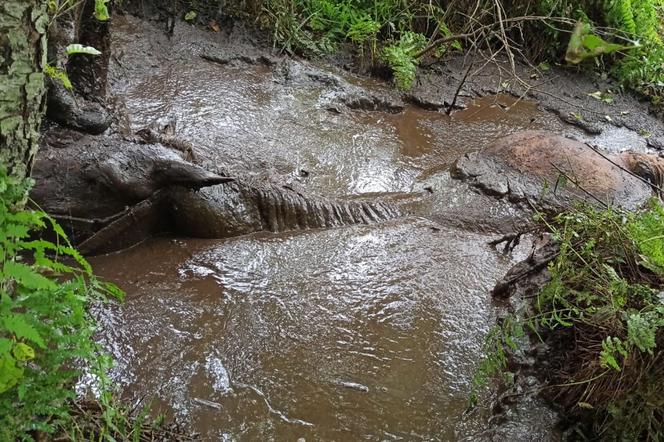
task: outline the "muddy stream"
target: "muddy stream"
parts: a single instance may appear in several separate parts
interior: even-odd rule
[[[193,143],[197,162],[222,168],[230,177],[239,172],[322,195],[345,198],[415,193],[427,196],[416,200],[403,218],[371,225],[282,233],[259,233],[223,240],[156,238],[124,251],[91,259],[99,276],[118,283],[127,293],[125,304],[100,307],[101,339],[117,360],[113,375],[130,403],[151,403],[154,410],[177,416],[208,440],[556,440],[554,414],[537,402],[518,410],[497,434],[488,406],[466,414],[472,374],[482,355],[482,342],[495,318],[489,292],[497,280],[528,250],[527,244],[506,258],[486,244],[529,216],[510,205],[480,194],[449,176],[449,167],[461,154],[480,149],[497,137],[531,127],[580,136],[578,130],[539,110],[534,103],[502,95],[466,101],[466,109],[449,115],[408,105],[354,106],[356,96],[390,96],[390,88],[309,61],[262,59],[249,42],[179,24],[171,41],[155,26],[131,17],[118,17],[114,24],[110,86],[123,117],[117,125],[119,131],[172,125],[176,135]],[[200,54],[228,57],[223,63],[203,59]]]

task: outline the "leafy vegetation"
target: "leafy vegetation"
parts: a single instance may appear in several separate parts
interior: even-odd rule
[[[534,339],[540,339],[548,345],[548,367],[545,374],[546,394],[563,407],[569,415],[590,423],[590,432],[607,440],[661,440],[664,436],[664,397],[660,394],[664,386],[664,208],[661,203],[653,201],[648,209],[636,214],[626,214],[610,209],[601,212],[591,208],[579,208],[565,212],[546,225],[559,245],[559,252],[548,268],[550,279],[535,298],[493,331],[488,340],[489,356],[480,368],[476,383],[480,384],[492,373],[507,369],[508,353],[517,350],[516,342],[523,334],[520,330],[529,329]]]
[[[396,86],[405,90],[412,85],[419,62],[417,54],[426,44],[431,36],[449,35],[450,31],[444,20],[445,11],[434,3],[415,0],[383,0],[377,1],[357,0],[264,0],[257,19],[261,26],[271,29],[274,41],[284,52],[319,55],[334,53],[346,42],[355,48],[361,58],[369,58],[372,64],[386,62],[394,74]],[[462,49],[458,42],[451,42],[456,49]]]
[[[113,400],[106,371],[110,366],[111,360],[93,340],[96,324],[88,309],[92,303],[105,301],[108,297],[121,298],[122,292],[112,284],[101,282],[94,277],[90,266],[69,243],[63,231],[55,221],[43,212],[21,208],[30,183],[8,177],[5,170],[0,168],[0,441],[32,440],[40,433],[55,434],[70,440],[139,440],[141,434],[159,434],[158,423],[147,421],[144,410],[137,417]],[[81,402],[77,397],[74,384],[84,372],[95,384],[97,399],[92,402]],[[38,232],[49,231],[56,238],[53,242],[37,237]]]
[[[81,5],[81,2],[76,0],[45,0],[45,2],[49,16],[51,17],[51,21],[55,20],[59,17],[68,12],[73,10]],[[110,20],[110,16],[107,4],[111,1],[109,0],[93,0],[95,1],[93,14],[96,20],[104,22]]]
[[[104,375],[108,360],[91,338],[96,325],[86,310],[91,302],[104,299],[109,294],[120,296],[120,291],[112,285],[102,283],[93,277],[90,266],[69,244],[63,231],[54,220],[42,212],[30,210],[17,210],[17,202],[22,201],[27,191],[27,183],[17,182],[0,169],[0,332],[0,440],[30,439],[30,432],[37,431],[52,433],[69,424],[69,408],[67,403],[75,398],[73,384],[84,368],[89,369],[103,385]],[[55,242],[34,238],[32,233],[50,228],[56,236]]]
[[[652,204],[651,210],[642,213],[637,222],[629,224],[629,232],[635,240],[643,257],[642,264],[649,268],[654,272],[660,273],[664,273],[664,207],[659,204]]]
[[[97,20],[102,22],[107,21],[111,18],[110,17],[108,9],[107,4],[111,0],[95,0],[94,16]]]
[[[77,54],[96,55],[101,55],[101,52],[95,48],[90,46],[86,46],[79,44],[69,44],[65,49],[68,56]]]
[[[507,39],[499,35],[477,32],[479,28],[517,17],[529,16],[552,17],[548,19],[533,20],[528,24],[514,28],[508,36],[513,41],[520,40],[534,62],[561,60],[567,53],[572,64],[594,59],[601,70],[608,68],[625,86],[648,96],[657,104],[664,98],[664,50],[662,34],[664,29],[664,0],[538,0],[534,2],[498,2],[483,0],[478,3],[437,1],[428,3],[421,0],[260,0],[249,3],[254,6],[250,13],[261,26],[271,30],[274,42],[285,52],[311,55],[321,55],[336,51],[346,42],[356,49],[361,57],[369,57],[372,64],[385,61],[395,75],[397,86],[408,88],[412,83],[421,53],[406,50],[414,43],[441,41],[440,50],[427,52],[438,55],[451,47],[461,50],[460,41],[442,41],[441,37],[467,33],[473,26],[475,41],[468,43],[474,46],[502,44]],[[582,22],[583,37],[576,44],[569,45],[574,29],[569,20]],[[558,22],[555,17],[566,18]],[[201,3],[194,0],[190,4]]]
[[[57,60],[50,60],[44,67],[44,74],[55,81],[61,83],[67,90],[71,91],[73,86],[65,68],[56,66]],[[66,13],[76,8],[78,2],[71,0],[47,0],[47,9],[52,21]],[[65,47],[65,52],[68,57],[79,54],[92,55],[94,56],[101,55],[101,52],[92,46],[88,46],[77,43],[72,43]],[[107,4],[110,0],[95,0],[95,5],[94,16],[97,21],[107,21],[110,19]]]
[[[571,17],[582,22],[597,34],[601,34],[611,42],[606,44],[616,45],[611,52],[621,51],[612,61],[610,69],[611,73],[627,87],[635,90],[651,98],[655,104],[661,103],[664,98],[664,0],[585,0],[581,1],[567,0],[539,0],[538,13],[554,16]],[[555,56],[566,51],[568,39],[566,34],[551,26],[545,29],[537,29],[546,32],[550,38],[546,41],[549,56]],[[597,58],[598,66],[603,67]]]
[[[628,46],[614,43],[610,43],[595,34],[591,33],[591,26],[587,23],[579,21],[576,26],[571,36],[568,44],[565,58],[567,62],[574,64],[578,64],[588,59],[593,59],[602,55],[615,53],[616,52],[640,47],[637,45]]]
[[[392,67],[396,85],[401,89],[409,89],[415,79],[417,68],[419,61],[415,55],[426,46],[426,38],[421,34],[410,32],[404,32],[398,42],[385,48],[382,54],[383,59]]]
[[[63,69],[52,66],[49,64],[44,65],[44,74],[50,78],[61,83],[67,90],[72,90],[73,86],[65,70]]]

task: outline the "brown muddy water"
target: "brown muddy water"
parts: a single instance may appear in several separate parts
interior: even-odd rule
[[[281,59],[272,65],[245,62],[213,63],[199,57],[200,53],[232,55],[255,51],[250,44],[224,40],[223,36],[180,25],[170,41],[151,25],[130,17],[118,17],[115,24],[111,83],[117,108],[125,111],[118,131],[175,123],[177,136],[192,142],[199,162],[237,174],[247,174],[282,183],[295,183],[310,192],[330,196],[419,192],[430,196],[407,217],[376,225],[276,234],[261,233],[225,240],[155,239],[119,253],[91,259],[99,276],[117,283],[128,293],[125,304],[100,307],[101,340],[118,361],[112,373],[125,398],[135,403],[152,401],[153,408],[186,421],[207,440],[491,440],[491,414],[486,406],[466,415],[472,374],[482,356],[482,341],[494,321],[489,289],[527,249],[507,259],[486,244],[525,215],[516,208],[478,194],[449,177],[448,167],[462,154],[481,148],[497,137],[531,127],[576,134],[531,103],[508,96],[486,97],[469,103],[466,109],[450,116],[409,106],[399,113],[348,109],[338,98],[357,93],[390,95],[390,89],[378,83],[360,87],[345,74],[307,62]],[[501,440],[556,440],[558,435],[551,431],[554,415],[537,403],[516,413]]]

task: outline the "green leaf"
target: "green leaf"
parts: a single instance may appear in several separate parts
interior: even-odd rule
[[[93,47],[89,46],[85,46],[80,44],[71,44],[66,47],[66,52],[68,56],[76,54],[99,55],[101,55],[101,52]]]
[[[656,327],[640,314],[636,313],[629,316],[627,321],[628,329],[628,342],[638,348],[642,352],[653,355],[653,350],[656,346]]]
[[[36,344],[41,348],[45,348],[46,347],[44,342],[38,331],[30,324],[26,320],[24,314],[13,314],[13,315],[3,318],[2,323],[5,329],[13,334],[18,338],[24,338]]]
[[[581,21],[577,23],[569,41],[565,57],[566,61],[572,64],[578,64],[587,59],[597,57],[604,54],[610,54],[618,51],[631,49],[639,47],[639,44],[627,46],[608,42],[596,35],[590,33],[591,29],[590,25]]]
[[[185,14],[184,19],[186,21],[191,22],[195,20],[197,16],[197,12],[192,10]]]
[[[3,230],[0,234],[0,238],[7,239],[11,238],[15,239],[19,239],[27,237],[29,231],[29,227],[23,224],[8,223],[3,226]]]
[[[122,301],[123,300],[125,295],[123,291],[116,285],[112,283],[106,282],[107,283],[103,283],[102,288],[104,290],[111,296],[115,298],[120,301]]]
[[[95,0],[95,6],[94,17],[99,21],[109,21],[110,17],[106,3],[110,0]]]
[[[9,355],[0,358],[0,394],[3,393],[13,387],[23,376],[23,369],[16,366],[14,358]]]
[[[13,279],[22,286],[31,289],[47,289],[51,290],[56,288],[55,282],[33,271],[31,267],[24,264],[13,261],[6,261],[3,266],[2,275],[7,279]]]
[[[546,62],[542,62],[537,66],[539,70],[540,70],[543,72],[547,72],[551,70],[551,68],[550,64]]]
[[[385,48],[382,53],[382,57],[390,66],[393,72],[396,84],[399,89],[406,90],[410,88],[415,80],[419,61],[415,56],[426,44],[426,37],[422,34],[411,32],[404,32],[401,36],[398,42]]]
[[[607,337],[602,343],[602,350],[600,353],[600,365],[603,367],[610,367],[617,371],[621,371],[621,367],[616,358],[617,353],[618,354],[625,358],[629,355],[628,354],[623,345],[622,341],[616,337]]]
[[[1,357],[10,352],[12,348],[13,344],[13,342],[9,339],[4,338],[0,338],[0,357]]]
[[[24,361],[31,360],[35,358],[35,352],[33,348],[28,345],[24,343],[18,342],[14,347],[12,352],[14,356],[17,361]]]

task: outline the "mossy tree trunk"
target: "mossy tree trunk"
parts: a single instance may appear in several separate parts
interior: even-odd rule
[[[46,34],[49,19],[45,8],[46,2],[42,0],[0,0],[0,163],[6,167],[10,176],[21,178],[29,175],[38,148],[39,128],[45,105],[45,87],[43,69],[46,62],[47,39]]]

